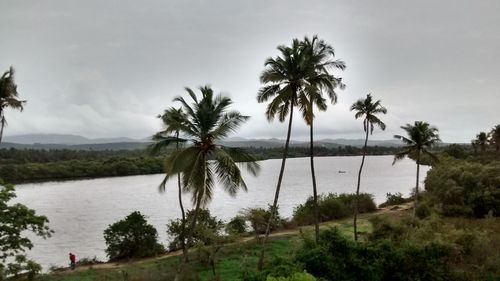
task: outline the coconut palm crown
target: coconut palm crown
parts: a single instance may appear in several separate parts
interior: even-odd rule
[[[241,175],[240,166],[244,166],[253,175],[257,174],[259,167],[252,156],[240,149],[224,147],[217,143],[241,126],[250,117],[242,115],[237,111],[228,111],[228,107],[233,103],[230,99],[219,95],[215,96],[210,86],[199,87],[201,94],[201,99],[189,88],[185,88],[193,102],[189,104],[183,97],[178,97],[173,100],[181,103],[184,119],[176,122],[175,127],[189,144],[178,151],[173,152],[167,157],[165,167],[167,179],[174,175],[181,173],[182,183],[185,192],[191,193],[193,204],[204,206],[211,201],[215,182],[218,178],[224,189],[233,197],[240,188],[246,191],[247,187]],[[164,141],[174,141],[174,139]]]
[[[13,67],[10,67],[0,78],[0,144],[1,142],[4,128],[7,124],[5,116],[5,109],[10,108],[22,111],[24,104],[27,102],[18,98],[17,85],[15,84],[14,77],[15,71]]]

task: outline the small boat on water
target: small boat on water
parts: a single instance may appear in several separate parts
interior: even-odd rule
[[[345,173],[347,172],[343,170],[339,170],[338,173]]]

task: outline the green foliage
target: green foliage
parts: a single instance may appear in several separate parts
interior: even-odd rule
[[[387,198],[385,202],[379,205],[379,208],[383,208],[389,206],[398,205],[406,203],[413,201],[413,199],[411,198],[404,198],[402,194],[403,193],[397,192],[399,193],[391,194],[393,193],[388,193],[386,194],[386,198]]]
[[[245,209],[242,213],[243,217],[250,223],[252,230],[255,235],[264,234],[266,231],[267,224],[271,217],[272,213],[272,207],[273,206],[269,205],[267,210],[260,208],[249,208]],[[270,230],[272,231],[282,227],[285,222],[281,217],[279,213],[279,206],[278,206],[273,220],[270,225]]]
[[[320,221],[326,221],[348,217],[353,214],[356,195],[354,194],[342,194],[338,195],[333,193],[326,195],[320,195],[318,201]],[[314,211],[313,198],[309,197],[305,203],[297,206],[294,210],[293,217],[294,222],[300,225],[308,225],[314,223]],[[364,193],[359,193],[359,212],[362,213],[370,212],[376,210],[376,206],[373,200],[372,195]]]
[[[429,198],[429,202],[433,204],[446,216],[474,216],[480,218],[488,214],[495,216],[500,215],[500,161],[496,161],[486,164],[476,163],[468,161],[448,158],[444,158],[439,165],[437,165],[430,170],[425,181],[426,188]]]
[[[33,245],[30,239],[26,235],[28,231],[47,239],[54,232],[48,228],[48,219],[44,216],[36,215],[35,211],[19,203],[13,204],[9,202],[16,197],[13,185],[5,184],[0,178],[0,274],[0,280],[8,275],[18,275],[22,273],[26,273],[28,277],[32,278],[41,270],[40,266],[32,260],[28,260],[24,254],[25,251],[31,249]]]
[[[211,216],[209,209],[200,209],[198,214],[197,223],[193,232],[192,239],[190,247],[196,244],[209,245],[213,243],[214,234],[218,234],[222,231],[224,227],[224,223],[215,216]],[[167,233],[170,238],[170,242],[168,247],[170,251],[177,250],[181,248],[181,240],[182,229],[181,224],[182,222],[180,218],[175,220],[170,220],[167,226]],[[188,210],[186,217],[186,225],[191,225],[194,218],[194,210]]]
[[[451,254],[451,249],[447,245],[436,242],[425,244],[402,243],[397,244],[384,240],[359,243],[349,240],[342,236],[338,230],[330,229],[321,233],[319,244],[306,240],[303,247],[297,254],[297,260],[302,263],[307,271],[318,277],[330,280],[448,280],[453,276],[448,265],[448,259]]]
[[[238,235],[246,233],[247,230],[246,221],[245,217],[241,216],[235,216],[226,224],[225,231],[229,234]]]
[[[316,278],[306,272],[302,272],[300,273],[295,273],[293,274],[289,277],[276,277],[268,276],[266,280],[267,281],[316,281]]]
[[[467,153],[463,145],[455,144],[451,144],[445,148],[443,152],[449,156],[459,159],[464,159],[467,157]]]
[[[157,230],[152,225],[148,224],[144,216],[140,212],[135,211],[122,220],[108,226],[108,227],[104,232],[104,236],[107,247],[106,252],[110,260],[118,260],[128,258],[140,258],[158,255],[164,252],[163,246],[157,242]]]

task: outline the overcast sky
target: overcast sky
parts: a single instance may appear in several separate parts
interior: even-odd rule
[[[88,137],[108,137],[125,136],[142,139],[160,129],[160,123],[155,116],[174,104],[170,101],[176,96],[185,94],[183,88],[211,84],[216,91],[229,95],[234,101],[234,108],[253,118],[238,131],[238,136],[250,138],[285,137],[286,124],[267,122],[264,116],[265,105],[256,103],[256,94],[260,86],[259,79],[265,58],[278,55],[276,47],[281,44],[289,44],[293,38],[316,34],[335,48],[337,58],[346,61],[347,70],[335,74],[343,78],[347,88],[339,93],[339,102],[317,116],[316,127],[317,138],[363,138],[361,120],[355,120],[348,107],[357,99],[371,93],[388,108],[388,114],[382,118],[388,126],[385,132],[375,132],[372,139],[391,139],[392,135],[402,133],[399,126],[418,120],[424,120],[438,127],[445,142],[468,142],[478,131],[488,130],[500,121],[500,1],[398,1],[231,1],[101,1],[10,1],[2,0],[0,4],[0,72],[6,71],[11,64],[17,69],[16,81],[21,98],[29,100],[23,113],[7,110],[8,126],[4,134],[47,133],[79,134]],[[306,139],[309,130],[298,117],[293,132],[294,139]]]

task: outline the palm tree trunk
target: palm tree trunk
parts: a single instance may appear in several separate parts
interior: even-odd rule
[[[415,218],[417,206],[418,205],[419,187],[419,176],[420,158],[420,149],[418,149],[417,152],[417,166],[416,183],[415,196],[414,203],[413,218]]]
[[[1,145],[3,134],[5,122],[5,118],[4,115],[3,110],[0,109],[0,143]]]
[[[366,153],[367,143],[369,134],[368,131],[368,123],[366,119],[365,120],[365,127],[366,134],[365,141],[363,149],[362,159],[360,167],[358,174],[358,178],[357,185],[355,201],[354,216],[353,222],[354,230],[354,236],[356,242],[358,240],[357,223],[357,216],[359,212],[359,194],[361,177],[362,171],[364,164]]]
[[[199,193],[196,199],[196,204],[193,216],[193,220],[191,223],[187,237],[186,241],[186,251],[187,252],[183,253],[183,258],[177,269],[177,273],[175,277],[174,281],[178,281],[180,277],[180,276],[183,272],[184,268],[188,261],[188,250],[192,241],[192,239],[196,225],[197,220],[200,208],[203,195],[203,192],[199,192]],[[205,186],[206,179],[206,175],[204,175],[203,185]],[[204,163],[208,162],[207,161],[205,156]]]
[[[201,202],[201,197],[200,195],[197,199],[196,206],[194,211],[193,220],[191,223],[187,237],[186,243],[185,245],[186,249],[185,253],[183,250],[183,256],[182,260],[177,269],[177,273],[175,277],[174,281],[178,281],[180,277],[184,270],[185,265],[186,265],[189,260],[188,255],[188,249],[192,241],[192,237],[194,233],[194,230],[196,226],[196,223],[200,208]]]
[[[294,103],[293,98],[290,104],[290,115],[288,127],[287,136],[285,144],[281,166],[274,198],[272,212],[266,227],[266,232],[262,242],[262,248],[258,264],[258,270],[262,270],[263,267],[266,244],[270,231],[271,222],[274,220],[276,213],[281,185],[285,167],[291,133],[292,126]]]
[[[312,114],[313,114],[312,110],[313,108],[311,103],[311,113],[310,134],[310,164],[312,180],[313,192],[314,209],[315,223],[315,239],[317,244],[319,241],[319,211],[318,202],[317,189],[315,173],[314,164],[314,152],[313,131],[313,121]]]
[[[177,176],[178,184],[178,196],[179,204],[181,211],[182,218],[181,225],[181,233],[180,237],[181,243],[181,247],[183,254],[183,256],[187,256],[187,251],[185,237],[185,224],[186,222],[185,217],[185,213],[182,200],[182,190],[180,172]],[[177,140],[176,143],[176,149],[178,152],[179,148],[179,139],[178,141],[179,136],[179,132],[177,130],[176,135]]]

